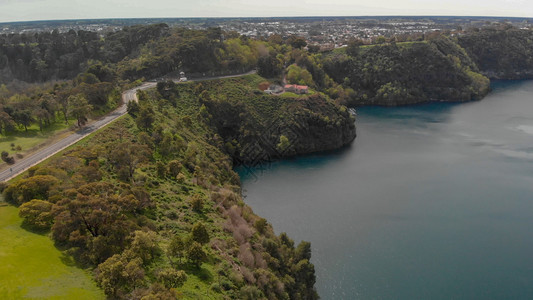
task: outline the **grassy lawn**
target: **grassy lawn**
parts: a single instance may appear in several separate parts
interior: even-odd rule
[[[5,205],[0,201],[0,299],[18,299],[22,298],[37,299],[104,299],[104,293],[99,290],[91,279],[91,275],[73,265],[72,260],[55,248],[48,236],[31,233],[21,228],[21,220],[18,216],[18,209],[14,207]]]
[[[200,269],[196,269],[195,267],[184,265],[180,266],[180,268],[186,271],[188,276],[187,280],[183,286],[178,289],[178,295],[185,299],[200,299],[204,298],[213,299],[222,298],[211,290],[210,292],[210,287],[212,282],[216,282],[215,273],[212,265],[203,263]]]
[[[0,152],[6,151],[17,160],[16,153],[24,154],[33,148],[46,142],[52,138],[59,132],[75,127],[77,121],[73,118],[69,118],[69,124],[65,124],[64,120],[61,115],[56,122],[50,125],[50,127],[44,128],[42,132],[40,131],[38,123],[33,123],[26,132],[23,128],[17,128],[17,131],[6,135],[0,133]],[[97,119],[109,113],[118,107],[117,103],[114,102],[94,111],[90,119],[90,121]],[[20,150],[18,150],[20,145]]]
[[[75,120],[69,120],[69,125],[65,124],[64,121],[59,121],[53,124],[49,127],[43,129],[43,132],[40,131],[38,124],[33,124],[29,126],[27,132],[23,129],[7,135],[0,135],[0,152],[6,151],[13,156],[18,153],[24,153],[36,146],[48,140],[60,131],[65,130],[75,124]],[[19,145],[22,150],[16,150]],[[10,146],[14,143],[14,147]]]
[[[316,93],[314,90],[310,89],[308,94],[298,94],[291,92],[285,92],[280,95],[280,97],[285,98],[305,98]]]

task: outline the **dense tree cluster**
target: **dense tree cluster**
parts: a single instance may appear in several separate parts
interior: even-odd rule
[[[489,81],[477,72],[476,67],[460,47],[447,38],[441,37],[435,40],[419,42],[395,43],[372,46],[363,46],[357,51],[348,51],[350,55],[340,52],[334,53],[324,59],[324,69],[335,81],[347,88],[351,88],[354,92],[348,103],[357,105],[366,104],[393,105],[408,104],[431,101],[466,101],[483,97],[489,91]]]
[[[501,79],[529,79],[533,78],[533,30],[522,30],[506,26],[501,27],[489,28],[478,31],[474,31],[458,37],[458,44],[462,46],[468,54],[479,67],[482,73],[490,78]]]
[[[136,51],[147,42],[168,34],[168,27],[165,23],[146,26],[136,25],[111,33],[104,37],[95,32],[71,30],[65,33],[60,33],[56,30],[49,32],[10,34],[0,35],[0,83],[15,80],[31,82],[73,78],[88,68],[91,61],[100,61],[104,63],[116,63]],[[110,81],[109,78],[98,78],[102,81]]]
[[[112,69],[100,64],[94,64],[86,72],[80,74],[72,80],[51,85],[46,85],[38,89],[30,89],[26,92],[17,93],[11,91],[4,85],[0,85],[0,90],[4,90],[0,95],[0,135],[12,135],[19,131],[27,132],[29,127],[36,124],[41,132],[54,128],[56,123],[74,124],[79,128],[87,122],[89,118],[116,108],[121,102],[120,86]],[[13,163],[15,159],[6,152],[2,159],[9,163]],[[12,149],[19,151],[23,149]]]
[[[164,75],[179,70],[197,76],[209,76],[232,73],[243,73],[256,67],[260,61],[261,70],[271,74],[281,74],[281,67],[276,57],[279,46],[275,47],[262,41],[241,38],[237,35],[225,34],[218,28],[212,28],[204,31],[177,28],[170,31],[169,35],[146,44],[140,51],[139,55],[133,55],[122,61],[118,65],[119,72],[124,78],[131,79],[143,77],[152,78]]]

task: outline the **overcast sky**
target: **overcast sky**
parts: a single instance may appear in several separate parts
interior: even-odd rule
[[[260,17],[283,16],[357,16],[380,15],[445,15],[480,16],[533,17],[533,0],[371,0],[270,0],[266,1],[246,0],[147,0],[143,1],[133,0],[0,0],[0,22],[35,20],[67,19],[107,18],[179,17]]]

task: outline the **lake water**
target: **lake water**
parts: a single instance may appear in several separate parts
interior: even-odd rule
[[[247,203],[260,215],[270,221],[277,233],[286,232],[297,242],[304,240],[311,242],[317,278],[317,290],[323,299],[533,299],[533,81],[495,83],[492,93],[481,101],[459,104],[434,104],[395,108],[366,107],[358,110],[358,136],[350,147],[336,152],[276,162],[263,171],[255,170],[253,176],[240,170]]]

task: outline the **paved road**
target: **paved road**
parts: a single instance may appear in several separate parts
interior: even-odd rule
[[[0,172],[0,181],[6,181],[53,155],[58,152],[73,144],[95,131],[102,128],[121,116],[127,113],[127,105],[124,104],[109,114],[74,133],[52,144],[47,146],[28,156],[22,159],[18,159],[15,164]],[[136,91],[140,89],[142,90],[154,87],[156,83],[149,82],[133,89],[128,90],[123,93],[123,103],[128,103],[130,101],[136,100]]]
[[[123,92],[122,97],[124,104],[111,113],[76,132],[52,144],[45,147],[22,159],[18,159],[15,164],[0,172],[0,181],[7,181],[28,169],[78,141],[90,134],[106,126],[114,120],[127,113],[127,103],[131,101],[137,101],[137,97],[136,94],[137,90],[144,90],[152,88],[156,86],[157,82],[147,82],[135,88]],[[190,81],[199,81],[237,77],[256,73],[252,71],[247,73],[235,75],[213,77],[209,77],[192,80]]]

